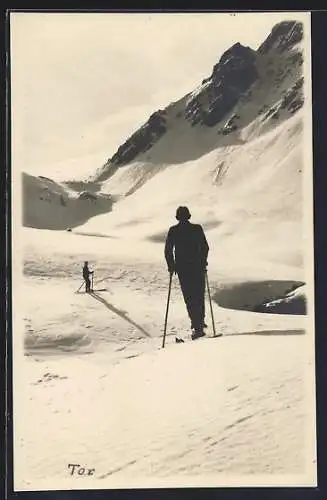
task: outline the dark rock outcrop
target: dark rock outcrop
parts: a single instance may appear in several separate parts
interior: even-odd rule
[[[224,116],[233,108],[242,94],[248,90],[258,77],[256,66],[256,52],[250,48],[242,46],[239,42],[227,50],[223,55],[218,63],[214,66],[212,74],[210,78],[204,81],[205,85],[201,91],[190,100],[185,111],[185,117],[194,125],[198,123],[211,127],[219,123]]]
[[[286,93],[282,100],[280,107],[282,109],[287,109],[293,114],[299,109],[303,106],[304,101],[303,88],[303,83],[304,79],[301,76],[297,81]]]
[[[292,47],[303,39],[303,24],[299,22],[295,21],[284,21],[274,26],[270,34],[264,42],[259,46],[258,53],[262,54],[266,54],[273,50],[279,52],[283,52],[288,49]]]
[[[98,199],[98,196],[92,192],[84,191],[79,194],[78,199],[84,200],[88,200],[95,201]]]
[[[166,133],[166,124],[165,111],[159,110],[152,114],[147,122],[138,130],[121,146],[120,146],[115,154],[111,159],[111,163],[118,165],[123,165],[128,163],[134,159],[137,155],[150,149],[154,143],[160,139]]]

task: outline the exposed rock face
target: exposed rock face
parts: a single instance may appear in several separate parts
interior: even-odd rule
[[[185,125],[183,137],[187,137],[189,125],[213,128],[218,125],[217,135],[224,136],[239,130],[260,115],[263,120],[284,118],[300,109],[304,102],[302,70],[303,59],[301,48],[295,47],[303,38],[303,24],[296,21],[286,21],[277,24],[257,51],[237,43],[227,50],[213,68],[212,75],[203,80],[198,89],[166,107],[153,113],[145,124],[120,146],[114,155],[96,174],[93,181],[101,182],[112,176],[118,168],[131,162],[150,149],[168,133],[174,134],[173,128],[178,120],[179,128],[184,121]],[[248,105],[248,109],[243,115],[242,108]]]
[[[185,117],[194,125],[198,123],[208,126],[214,126],[231,110],[238,100],[241,94],[247,90],[255,81],[258,77],[256,66],[256,52],[249,48],[237,43],[227,50],[223,55],[218,63],[214,66],[212,74],[210,78],[204,81],[204,85],[200,92],[190,99],[185,111]]]
[[[267,38],[261,45],[257,51],[261,54],[266,54],[273,50],[280,52],[282,52],[292,47],[296,44],[302,41],[303,37],[303,27],[302,23],[294,21],[284,21],[274,26],[270,34]]]
[[[159,110],[152,114],[147,122],[126,141],[123,145],[119,147],[115,155],[111,158],[111,162],[117,165],[123,165],[133,160],[137,155],[150,149],[154,143],[164,135],[166,131],[166,126],[165,111]]]
[[[283,109],[288,109],[293,115],[302,106],[304,102],[303,89],[303,76],[297,80],[297,81],[289,90],[285,95],[281,103],[280,107]]]

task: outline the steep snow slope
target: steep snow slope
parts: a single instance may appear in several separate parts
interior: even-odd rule
[[[123,199],[114,206],[112,213],[94,217],[78,229],[83,232],[103,233],[118,237],[163,242],[168,228],[173,221],[175,209],[180,204],[188,204],[196,221],[202,223],[207,231],[209,242],[221,258],[232,252],[239,251],[241,244],[242,252],[252,254],[254,261],[259,253],[276,260],[282,259],[284,263],[296,265],[301,264],[302,256],[302,174],[303,162],[302,139],[302,117],[300,113],[270,131],[241,146],[230,146],[213,151],[195,161],[189,162],[182,165],[169,165],[155,175],[133,194]],[[116,182],[121,188],[120,177],[118,173],[109,182],[112,189]],[[125,180],[130,176],[133,183],[133,170],[125,173]],[[285,236],[290,240],[285,244]],[[129,170],[133,167],[121,167]]]

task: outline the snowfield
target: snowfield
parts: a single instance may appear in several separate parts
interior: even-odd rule
[[[131,350],[119,363],[112,364],[105,352],[98,356],[66,357],[59,361],[28,362],[31,387],[24,398],[26,437],[23,442],[18,479],[24,470],[24,480],[20,483],[23,488],[91,488],[204,485],[219,486],[234,484],[311,484],[313,468],[313,451],[309,445],[311,436],[307,426],[307,407],[304,401],[306,389],[302,374],[310,367],[307,357],[304,330],[259,331],[252,336],[228,336],[185,345],[169,344],[165,350],[154,349],[146,354]],[[92,479],[77,477],[75,482],[70,481],[68,463],[96,469]],[[35,407],[43,413],[41,418],[35,411]]]
[[[195,486],[199,485],[218,486],[237,484],[313,484],[315,462],[313,406],[313,372],[314,362],[312,322],[308,316],[251,312],[252,306],[273,297],[284,296],[286,304],[292,285],[300,286],[302,273],[290,268],[287,275],[284,268],[269,281],[263,273],[247,277],[223,272],[223,264],[209,271],[217,333],[223,333],[223,337],[212,338],[209,308],[207,313],[208,337],[194,342],[188,340],[189,326],[176,278],[174,282],[165,350],[161,348],[165,302],[167,294],[167,273],[161,257],[150,261],[147,252],[133,260],[133,251],[115,255],[107,239],[63,233],[54,241],[52,232],[44,231],[41,245],[32,246],[31,229],[25,229],[29,239],[23,283],[26,360],[20,359],[15,381],[21,392],[16,401],[16,415],[24,415],[16,424],[16,489],[97,488]],[[75,292],[80,284],[80,265],[87,253],[96,271],[94,296]],[[69,463],[96,469],[92,477],[70,475]],[[185,338],[185,344],[175,343],[175,335]]]

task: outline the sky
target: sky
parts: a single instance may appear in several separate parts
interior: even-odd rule
[[[10,14],[11,46],[10,50],[13,145],[16,151],[15,159],[26,172],[49,175],[59,162],[70,163],[75,170],[82,164],[95,162],[100,167],[134,131],[147,120],[151,113],[190,92],[211,74],[214,65],[228,48],[237,41],[256,50],[269,34],[273,26],[282,19],[298,19],[304,13],[171,13],[167,14],[113,13],[16,13]]]

